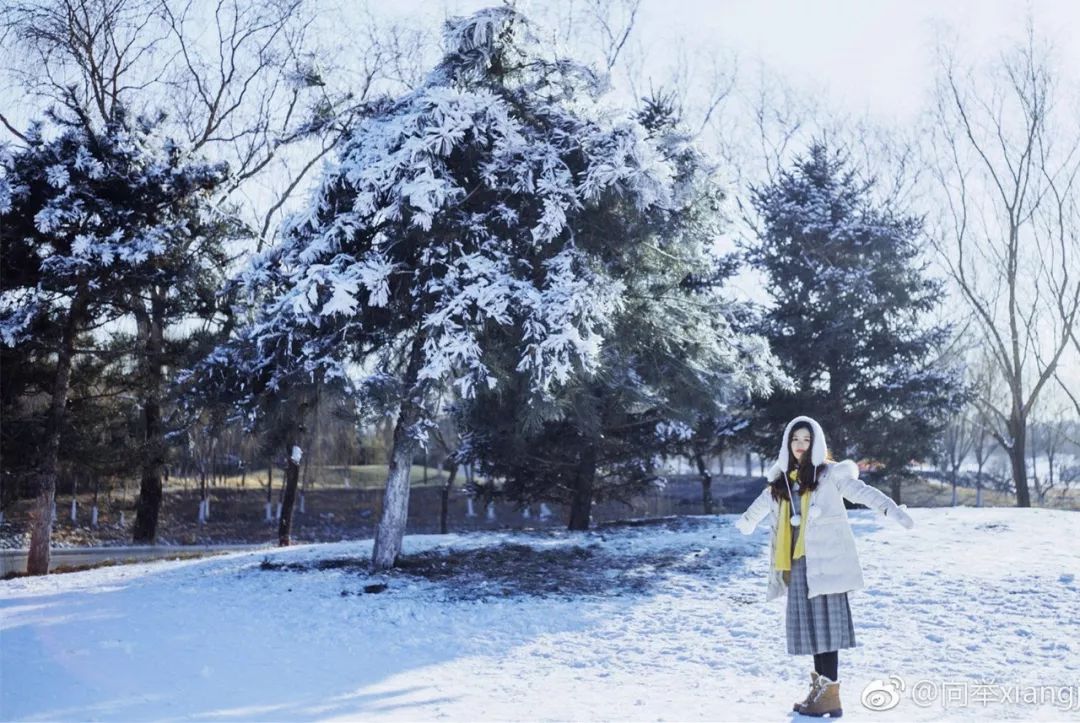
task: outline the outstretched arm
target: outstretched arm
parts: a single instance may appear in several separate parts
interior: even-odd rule
[[[743,514],[736,520],[735,525],[740,532],[745,535],[751,534],[762,519],[768,515],[771,503],[771,495],[769,486],[766,486]]]
[[[906,506],[899,506],[889,497],[879,490],[866,484],[857,477],[857,468],[853,463],[845,461],[838,464],[844,465],[837,479],[837,486],[843,497],[853,502],[861,504],[882,514],[909,529],[915,524],[906,511]]]

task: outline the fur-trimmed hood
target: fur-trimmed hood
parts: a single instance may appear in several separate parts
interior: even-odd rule
[[[787,442],[792,429],[799,422],[808,422],[813,432],[813,445],[810,451],[812,464],[816,467],[824,463],[827,453],[827,447],[824,433],[820,424],[814,418],[800,415],[789,421],[785,427],[780,443],[778,458],[766,473],[766,478],[771,482],[788,470],[790,452]],[[857,477],[857,465],[853,476]]]

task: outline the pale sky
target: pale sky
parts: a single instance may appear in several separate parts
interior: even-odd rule
[[[986,58],[1011,39],[1021,36],[1029,7],[1040,32],[1052,38],[1066,68],[1080,68],[1080,3],[1075,0],[1046,0],[1031,3],[1014,0],[904,0],[819,0],[808,2],[765,0],[643,0],[642,30],[653,36],[680,38],[689,46],[713,46],[733,50],[746,59],[760,58],[783,75],[793,86],[809,91],[823,90],[828,98],[849,110],[902,121],[911,117],[930,90],[933,77],[933,48],[936,28],[946,23],[959,31],[966,57]]]
[[[950,26],[957,32],[965,57],[974,60],[989,57],[1009,41],[1021,37],[1029,10],[1040,34],[1052,40],[1065,68],[1080,68],[1080,0],[770,0],[642,0],[637,26],[651,62],[659,66],[677,50],[735,52],[744,66],[760,59],[800,90],[818,93],[848,111],[903,121],[909,119],[922,103],[933,79],[933,46],[937,27]],[[397,0],[391,5],[376,3],[377,13],[438,19],[447,14],[464,14],[480,8],[498,4],[498,0]],[[531,7],[548,7],[547,0],[519,0],[518,5],[528,15]],[[555,0],[581,6],[583,0]]]

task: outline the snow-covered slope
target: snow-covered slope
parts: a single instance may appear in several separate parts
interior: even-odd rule
[[[193,561],[151,563],[0,583],[0,718],[26,720],[200,719],[205,720],[386,719],[413,720],[782,720],[805,694],[811,658],[785,654],[783,599],[765,603],[766,529],[744,538],[733,529],[734,514],[607,528],[584,534],[545,532],[406,537],[407,569],[380,576],[365,572],[371,541],[306,546]],[[1080,713],[1080,599],[1077,513],[1039,509],[912,509],[917,527],[907,532],[865,510],[850,511],[868,588],[850,595],[858,647],[840,652],[841,695],[846,718],[869,720],[1004,719],[1076,720]],[[865,686],[894,676],[904,681],[897,706],[882,713],[859,702]],[[1002,695],[1020,702],[1031,684],[1051,686],[1043,705],[1001,702]],[[364,593],[364,587],[380,583],[385,591]]]

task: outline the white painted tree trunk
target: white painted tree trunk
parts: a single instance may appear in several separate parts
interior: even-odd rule
[[[70,514],[70,518],[73,524],[77,522],[77,501],[73,498],[71,502]]]
[[[276,506],[276,512],[275,519],[280,521],[282,513],[282,503],[279,501]]]
[[[266,502],[264,507],[265,517],[265,522],[270,522],[273,520],[272,515],[272,506],[270,501]]]
[[[546,519],[552,516],[552,512],[546,503],[540,503],[540,519]]]
[[[388,476],[383,499],[382,512],[375,536],[372,563],[375,570],[385,570],[393,567],[401,551],[407,522],[412,463],[417,441],[413,436],[415,426],[422,414],[423,388],[416,383],[423,358],[424,334],[418,334],[412,339],[408,365],[403,378],[403,395],[394,431]]]
[[[121,527],[122,528],[126,526],[125,515],[125,514],[122,510],[120,513],[120,518],[119,523]]]
[[[495,521],[496,519],[495,507],[493,502],[489,502],[487,506],[486,513],[486,519],[490,521]]]
[[[466,515],[470,518],[476,517],[474,506],[474,502],[472,497],[468,497],[466,501],[467,501],[467,510]]]
[[[96,529],[98,526],[99,509],[97,505],[93,505],[91,512],[91,526]],[[2,521],[2,517],[0,517],[0,521]]]
[[[403,448],[394,450],[389,471],[381,518],[376,533],[373,562],[376,569],[387,569],[394,566],[401,549],[407,518],[412,456],[412,451],[409,445],[395,445]]]
[[[301,492],[299,496],[299,512],[304,514],[305,510],[305,498],[303,493]]]
[[[531,513],[530,506],[525,506],[522,511],[522,515],[523,519],[531,519]]]

